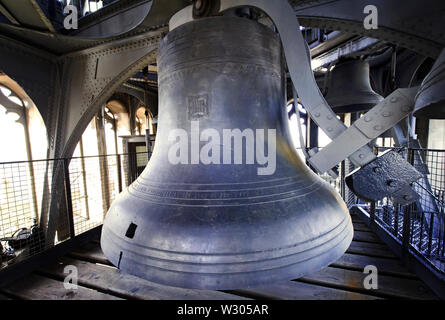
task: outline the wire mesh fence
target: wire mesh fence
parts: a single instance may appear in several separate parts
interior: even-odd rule
[[[13,265],[18,262],[33,256],[64,241],[101,225],[107,212],[113,201],[124,188],[131,184],[141,170],[134,174],[135,168],[139,168],[147,163],[149,157],[145,151],[137,154],[128,154],[82,157],[67,159],[46,160],[0,163],[0,269]],[[58,219],[54,242],[46,239],[41,224],[48,216],[52,207],[51,201],[57,201]],[[54,200],[52,196],[56,192],[60,193],[61,197]],[[56,180],[56,174],[63,176],[63,180]],[[64,181],[57,185],[56,181]]]
[[[374,215],[377,222],[383,229],[394,236],[401,244],[405,244],[409,250],[412,250],[426,262],[440,272],[445,273],[445,204],[444,200],[445,180],[445,150],[415,149],[393,149],[403,156],[424,176],[413,184],[413,188],[419,194],[419,199],[408,206],[401,206],[393,203],[390,198],[385,198],[376,203]],[[389,149],[387,148],[378,148],[379,153]],[[366,208],[370,211],[370,207]]]

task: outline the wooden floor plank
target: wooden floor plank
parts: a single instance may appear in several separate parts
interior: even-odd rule
[[[354,239],[351,243],[351,244],[365,248],[370,248],[384,250],[388,250],[386,251],[393,252],[383,243],[374,243],[366,242],[354,241]]]
[[[341,258],[331,265],[334,266],[344,268],[351,268],[362,272],[366,265],[375,265],[381,273],[392,275],[415,278],[415,275],[408,271],[400,261],[395,259],[392,257],[388,258],[373,256],[369,256],[349,253],[345,253]],[[96,243],[90,243],[70,254],[71,256],[79,259],[111,265],[101,251],[100,246]],[[359,245],[363,247],[386,248],[383,244],[360,242],[353,241],[355,249]]]
[[[133,299],[154,300],[166,299],[173,300],[234,300],[247,299],[242,297],[217,291],[203,290],[196,290],[171,287],[158,284],[130,275],[121,273],[117,268],[92,263],[64,257],[57,262],[40,269],[39,272],[62,279],[66,276],[63,272],[66,265],[71,265],[76,267],[78,271],[78,281],[81,285],[98,289],[105,292],[125,298]]]
[[[375,234],[371,232],[355,231],[354,232],[353,240],[357,241],[368,242],[378,243],[383,244],[383,243]]]
[[[372,231],[367,225],[358,223],[353,223],[354,231],[373,232]]]
[[[351,244],[346,252],[348,253],[364,255],[374,257],[381,257],[385,258],[398,259],[393,252],[383,245],[379,244],[366,242],[352,241]]]
[[[331,297],[331,299],[366,299],[370,298],[355,294],[351,295],[340,290],[341,291],[336,290],[332,291],[332,288],[314,288],[305,284],[299,283],[298,285],[290,281],[288,284],[283,283],[278,286],[274,286],[262,287],[255,290],[237,290],[236,293],[244,294],[248,295],[281,299],[317,299],[323,296],[327,297]],[[71,254],[74,257],[89,261],[109,264],[108,260],[106,259],[97,243],[90,243]],[[309,291],[306,292],[300,292],[296,293],[294,292],[298,286],[303,287]],[[370,245],[380,246],[376,244],[367,244]],[[271,295],[275,293],[275,297]]]
[[[335,262],[330,265],[336,267],[347,269],[351,269],[359,271],[363,271],[364,267],[368,265],[373,265],[377,267],[380,274],[394,275],[395,276],[413,278],[417,278],[413,273],[409,272],[400,260],[376,257],[370,257],[361,255],[345,253],[342,257]]]
[[[367,275],[361,272],[336,268],[329,267],[304,277],[298,280],[315,284],[329,286],[342,289],[355,291],[371,295],[375,295],[386,298],[420,299],[438,299],[420,280],[405,279],[384,275],[378,275],[377,282],[378,289],[374,290],[368,290],[364,288],[363,281]]]
[[[378,297],[347,291],[316,285],[309,284],[301,282],[289,281],[280,282],[270,286],[263,286],[250,289],[237,290],[237,292],[255,296],[265,299],[301,300],[370,300],[379,299]]]
[[[360,218],[356,217],[351,217],[351,219],[353,223],[354,229],[358,228],[363,229],[366,231],[371,231],[369,225],[364,221]]]
[[[120,298],[80,286],[76,289],[65,289],[63,281],[59,281],[38,275],[34,274],[30,274],[12,283],[1,289],[2,292],[15,296],[21,299],[32,300],[120,300]]]
[[[0,290],[0,300],[15,297],[22,299],[86,299],[90,300],[105,299],[169,299],[173,300],[214,299],[222,300],[227,299],[261,298],[265,299],[340,300],[360,300],[390,298],[423,299],[435,299],[436,297],[413,273],[409,272],[403,264],[371,230],[367,224],[358,216],[353,213],[354,238],[346,253],[329,267],[294,281],[284,281],[265,286],[227,292],[178,288],[161,285],[137,277],[122,273],[109,262],[102,252],[99,240],[95,240],[72,252],[68,255],[30,275],[15,282]],[[66,290],[63,286],[64,268],[67,264],[77,266],[79,288],[75,290]],[[366,265],[375,265],[378,270],[378,289],[369,291],[363,287],[363,281],[366,276],[362,271]]]
[[[301,283],[295,284],[297,283],[289,281],[281,283],[279,286],[276,285],[247,290],[236,290],[235,293],[244,294],[249,296],[273,298],[278,299],[324,299],[323,296],[327,299],[372,299],[366,295],[363,295],[355,293],[350,293],[335,289],[313,286]],[[97,243],[90,243],[70,255],[79,259],[109,264],[108,260],[106,259]]]
[[[100,263],[107,265],[112,265],[104,255],[98,243],[90,242],[83,246],[70,253],[69,256],[75,258],[87,261],[95,262]]]

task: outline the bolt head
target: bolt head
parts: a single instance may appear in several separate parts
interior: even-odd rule
[[[387,186],[388,186],[392,188],[396,187],[396,185],[397,185],[395,181],[391,180],[389,180],[386,182]]]
[[[411,110],[411,107],[409,106],[404,106],[401,108],[403,112],[407,112]]]

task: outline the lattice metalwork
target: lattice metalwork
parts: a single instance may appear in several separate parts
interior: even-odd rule
[[[54,245],[45,243],[43,230],[39,227],[41,215],[47,213],[49,209],[52,189],[56,188],[63,188],[66,201],[59,204],[60,216],[57,228],[57,237],[55,245],[72,237],[76,236],[101,225],[110,206],[119,193],[132,182],[124,178],[128,176],[138,177],[134,173],[128,172],[147,163],[147,152],[135,154],[128,154],[82,157],[66,159],[14,162],[0,163],[0,269],[10,266],[50,248]],[[64,185],[54,187],[51,183],[55,168],[63,168],[65,175]]]
[[[408,243],[411,250],[414,250],[430,264],[440,271],[445,273],[445,203],[444,199],[445,187],[445,150],[413,149],[398,149],[399,152],[416,167],[416,169],[423,173],[424,177],[416,182],[413,186],[420,197],[417,201],[408,206],[395,205],[390,199],[386,198],[376,203],[375,218],[386,231],[392,234],[402,242]],[[380,153],[388,148],[380,148]]]
[[[59,160],[46,160],[44,161],[33,161],[0,163],[0,250],[0,258],[1,268],[17,262],[23,259],[41,252],[45,247],[42,230],[38,229],[39,220],[42,214],[48,211],[52,188],[51,183],[51,179],[55,165],[59,164]],[[15,241],[10,239],[15,237]]]

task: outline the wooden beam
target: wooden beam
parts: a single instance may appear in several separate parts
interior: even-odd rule
[[[300,282],[290,281],[284,281],[268,286],[257,287],[250,289],[236,290],[237,293],[249,295],[264,299],[304,300],[372,300],[379,299],[378,297],[342,290]]]
[[[369,265],[373,265],[377,267],[379,274],[383,274],[397,276],[406,278],[417,279],[416,275],[408,271],[407,269],[401,261],[392,259],[374,257],[372,258],[366,256],[354,254],[350,254],[346,253],[339,259],[330,265],[332,266],[345,269],[355,270],[363,272],[365,266]]]
[[[80,285],[106,292],[113,295],[128,299],[149,300],[158,300],[162,299],[175,300],[231,300],[235,299],[240,300],[247,300],[245,298],[231,294],[216,291],[188,289],[167,286],[151,282],[141,278],[127,274],[122,273],[116,268],[78,260],[70,258],[62,258],[59,261],[39,270],[39,273],[48,276],[55,277],[61,280],[65,279],[64,267],[68,265],[75,266],[78,271],[78,281]]]
[[[20,299],[31,300],[121,300],[120,298],[94,290],[80,286],[76,289],[64,289],[63,281],[59,281],[34,274],[31,274],[1,289],[1,291],[7,294]]]
[[[401,278],[391,276],[378,274],[378,289],[365,289],[363,283],[364,280],[367,275],[362,272],[329,267],[299,279],[300,280],[308,283],[332,287],[345,290],[353,291],[365,294],[378,296],[386,298],[433,300],[437,299],[430,289],[424,285],[421,281],[413,279],[399,279]]]

